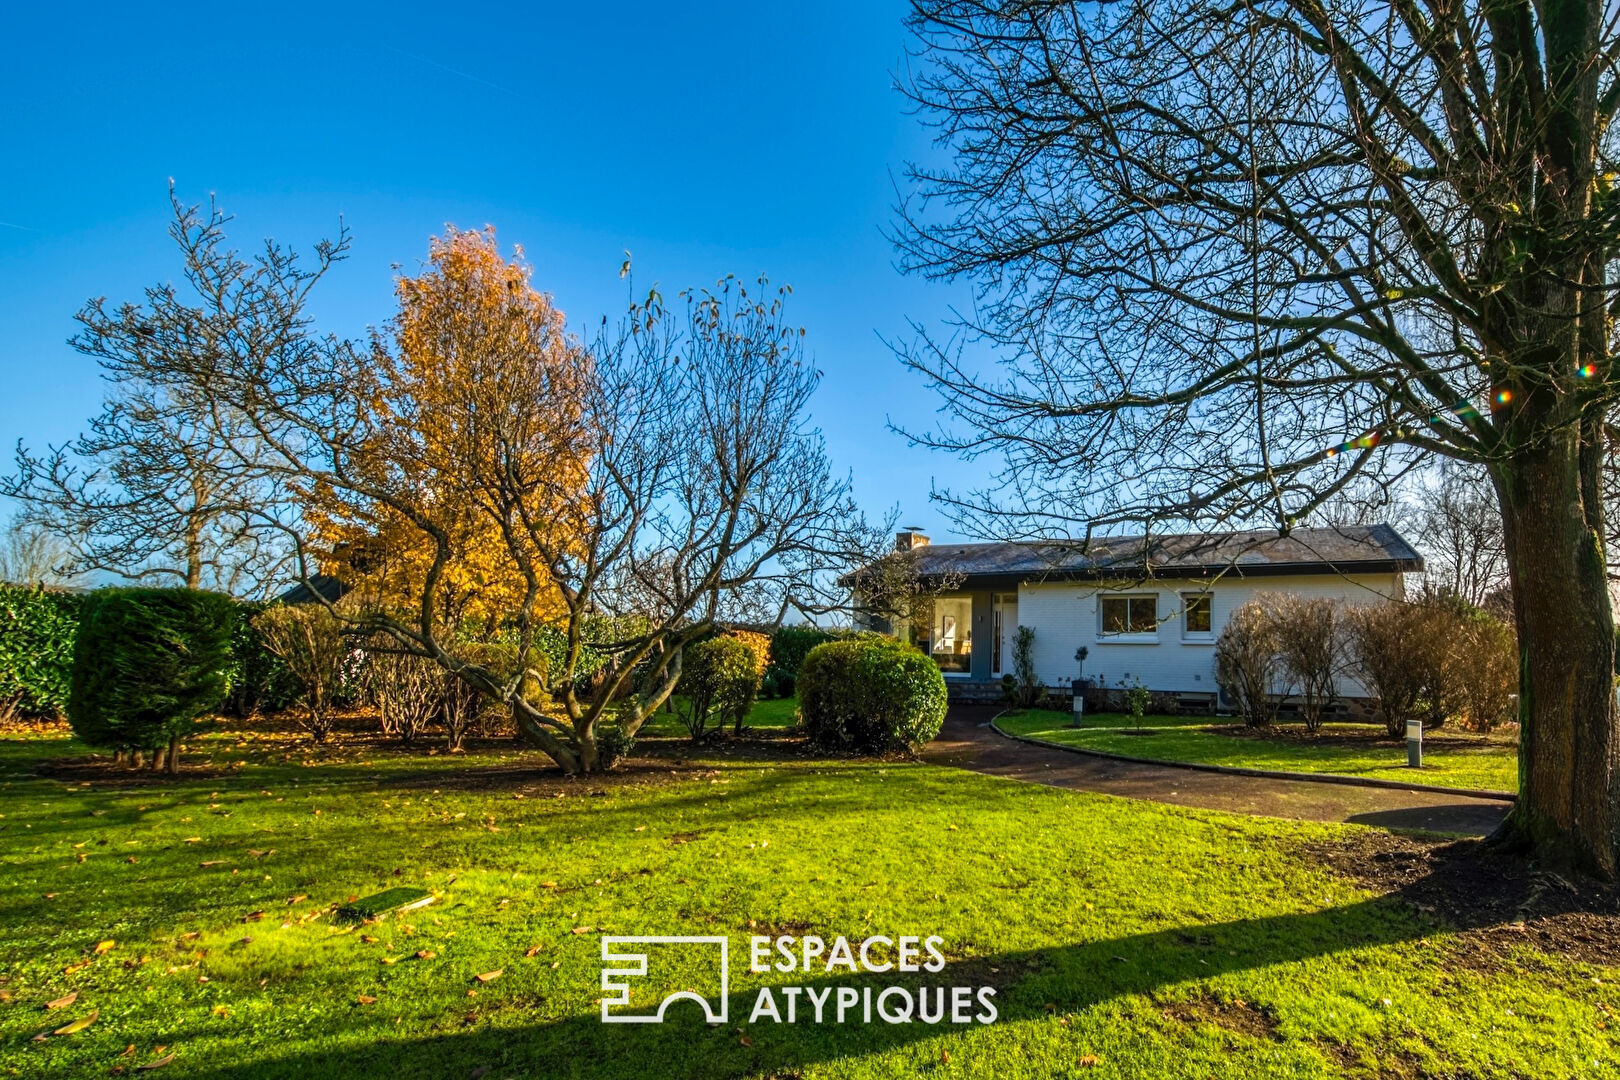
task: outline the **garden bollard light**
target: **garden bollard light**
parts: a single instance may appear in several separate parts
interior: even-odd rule
[[[1406,723],[1406,736],[1408,763],[1408,767],[1422,768],[1422,739],[1423,727],[1421,719],[1408,719]]]
[[[1084,681],[1081,673],[1083,669],[1083,663],[1088,654],[1088,648],[1083,645],[1076,649],[1077,672],[1072,688],[1073,726],[1080,728],[1084,712]]]

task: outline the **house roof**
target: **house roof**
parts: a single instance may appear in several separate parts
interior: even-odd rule
[[[334,603],[349,590],[337,577],[316,573],[306,581],[301,581],[275,598],[277,602],[285,604],[305,604],[320,601]]]
[[[1157,577],[1274,576],[1332,573],[1375,573],[1422,572],[1424,559],[1391,525],[1376,524],[1298,528],[1281,537],[1275,529],[1172,535],[1093,537],[1089,544],[1044,541],[933,545],[912,550],[917,575],[922,578],[964,575],[964,587],[1010,585],[1027,581]]]

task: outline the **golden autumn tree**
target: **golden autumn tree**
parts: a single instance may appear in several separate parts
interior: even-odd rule
[[[308,513],[323,564],[367,605],[409,612],[426,602],[432,622],[443,630],[470,624],[488,632],[517,617],[548,623],[561,611],[556,589],[543,588],[529,599],[530,579],[520,568],[528,525],[514,520],[515,507],[479,482],[513,449],[551,473],[550,484],[522,509],[568,529],[569,495],[585,477],[578,390],[590,360],[547,295],[534,289],[520,249],[510,261],[502,256],[493,230],[450,229],[431,241],[428,265],[419,275],[397,278],[398,313],[384,332],[372,337],[373,369],[380,374],[366,400],[365,436],[342,463],[368,485],[394,490],[401,499],[381,501],[325,482],[311,487]],[[544,401],[546,408],[515,415],[511,403]]]

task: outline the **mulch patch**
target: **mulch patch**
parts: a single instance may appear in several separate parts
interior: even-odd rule
[[[1620,966],[1620,890],[1587,879],[1542,869],[1515,854],[1480,840],[1431,840],[1371,831],[1333,841],[1306,845],[1304,853],[1365,888],[1398,898],[1456,928],[1468,944],[1485,946],[1492,956],[1514,945],[1528,945],[1540,951],[1605,966]]]
[[[201,780],[213,780],[231,775],[233,770],[202,762],[188,763],[183,754],[178,775],[162,770],[154,770],[148,765],[135,769],[126,764],[115,764],[111,755],[92,755],[48,759],[38,762],[33,769],[34,775],[71,784],[90,783],[100,787],[123,788],[147,787]]]
[[[1161,1003],[1162,1015],[1188,1024],[1209,1023],[1231,1032],[1259,1039],[1277,1039],[1277,1022],[1268,1012],[1241,999],[1222,1000],[1207,992],[1188,999]]]

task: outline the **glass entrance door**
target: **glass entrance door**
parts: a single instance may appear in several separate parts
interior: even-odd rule
[[[1013,649],[1017,627],[1017,593],[997,593],[993,599],[992,676],[998,678],[1014,671]]]

